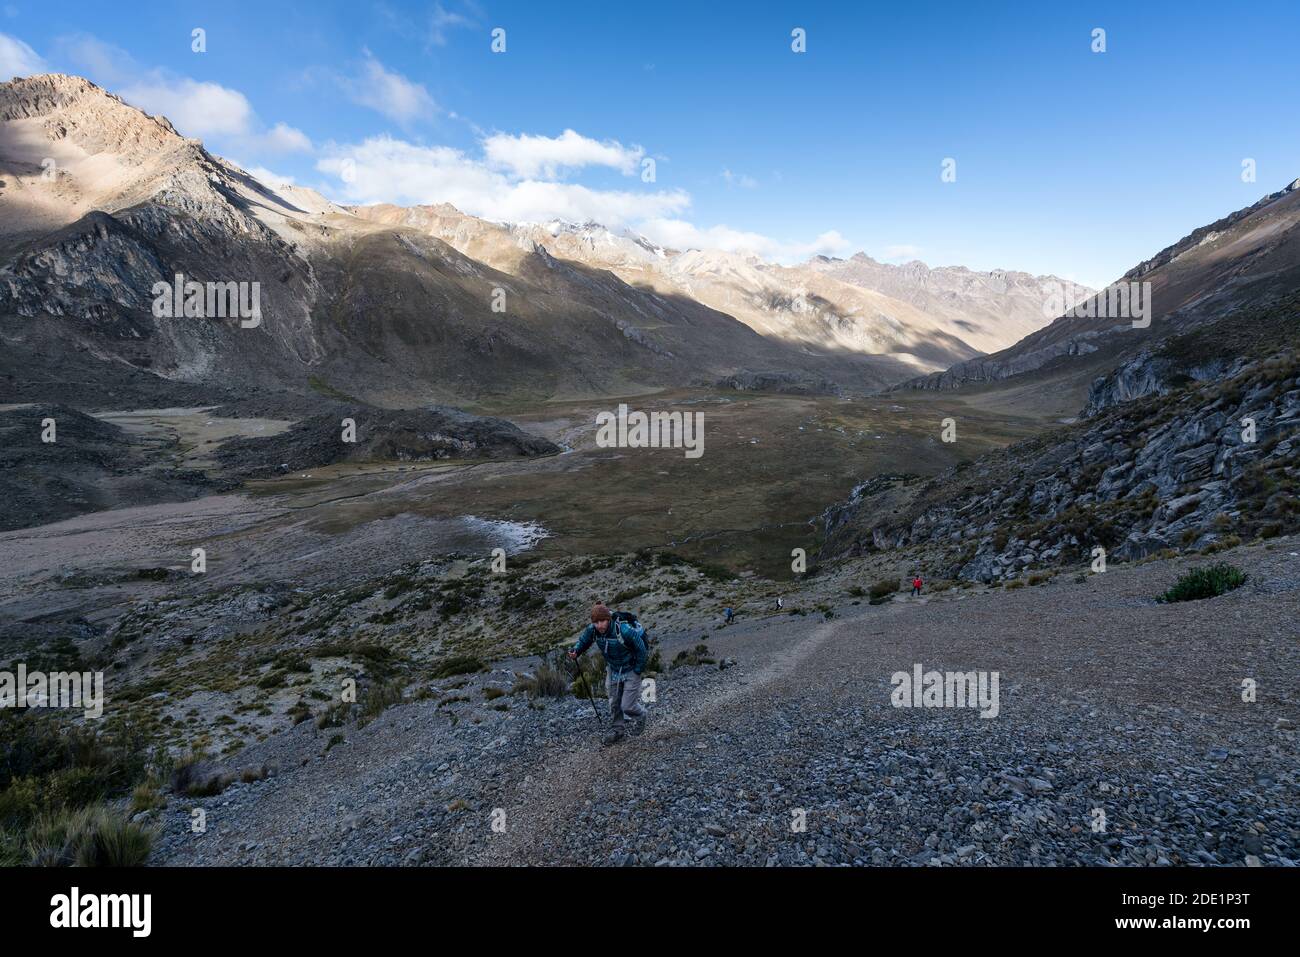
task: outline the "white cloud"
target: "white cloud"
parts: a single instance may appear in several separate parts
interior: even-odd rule
[[[718,225],[702,230],[694,224],[680,219],[654,218],[641,223],[638,228],[645,237],[663,246],[678,249],[718,249],[729,252],[746,252],[764,256],[768,255],[780,244],[769,237],[758,233],[736,230],[724,225]]]
[[[804,244],[794,244],[787,248],[800,259],[815,255],[841,255],[849,251],[852,244],[836,230],[831,230],[819,234],[812,242]]]
[[[71,63],[85,76],[105,87],[117,87],[141,75],[145,71],[124,50],[88,34],[63,35],[56,39],[55,45],[61,58]]]
[[[354,102],[372,109],[403,125],[415,120],[429,118],[437,112],[437,104],[424,86],[386,68],[366,49],[361,75],[341,81]]]
[[[133,59],[125,50],[91,36],[83,34],[59,39],[58,44],[64,56],[93,80],[114,90],[128,103],[150,113],[164,115],[184,136],[248,136],[254,129],[255,114],[246,97],[238,91],[210,82],[199,81],[157,68],[146,68]]]
[[[486,157],[492,165],[504,168],[519,178],[555,179],[565,171],[590,166],[601,166],[616,169],[626,175],[632,175],[637,169],[645,152],[640,146],[626,147],[616,141],[601,142],[581,135],[571,129],[567,129],[558,137],[521,134],[516,136],[500,133],[488,137],[483,144]]]
[[[118,92],[125,101],[150,113],[165,115],[180,132],[192,137],[247,136],[253,129],[254,111],[242,93],[214,83],[197,81],[189,78],[156,75],[150,78],[122,87]]]
[[[597,164],[621,168],[629,162],[626,153],[640,154],[616,143],[604,143],[575,134],[556,138],[495,135],[484,139],[482,158],[448,146],[422,146],[383,134],[356,144],[330,144],[316,169],[337,179],[329,189],[345,203],[413,205],[448,203],[470,215],[501,222],[595,221],[612,228],[629,227],[657,244],[676,249],[698,248],[750,253],[781,262],[799,262],[815,254],[842,255],[850,249],[848,241],[836,231],[827,231],[809,242],[784,242],[762,234],[720,225],[702,228],[680,217],[691,205],[690,195],[682,190],[604,190],[522,174],[552,175],[558,168]]]
[[[373,15],[386,29],[407,39],[423,33],[425,53],[434,48],[448,45],[450,31],[457,29],[471,29],[479,26],[486,13],[472,0],[464,3],[470,14],[447,9],[442,3],[435,3],[427,15],[407,11],[382,0],[373,0],[371,7]]]
[[[689,196],[681,190],[648,192],[597,190],[580,185],[513,178],[481,161],[450,147],[416,145],[384,135],[354,145],[334,146],[316,168],[339,178],[338,190],[352,203],[433,204],[447,202],[470,214],[501,222],[543,222],[555,219],[577,222],[595,220],[609,226],[620,226],[644,219],[671,215],[689,207]]]
[[[192,79],[161,68],[146,68],[124,50],[90,35],[82,34],[60,38],[57,43],[63,57],[96,82],[115,91],[128,103],[150,113],[164,116],[185,136],[220,140],[243,151],[261,153],[311,152],[311,140],[302,131],[281,122],[266,130],[243,92],[215,83]]]
[[[429,44],[444,47],[447,43],[447,33],[454,28],[467,28],[475,25],[475,20],[463,14],[446,10],[441,3],[435,3],[429,19],[428,40]]]
[[[571,222],[597,221],[607,226],[623,226],[648,217],[674,213],[686,209],[690,203],[689,195],[680,190],[664,191],[649,193],[624,191],[594,190],[580,185],[533,181],[525,181],[514,185],[501,202],[498,218],[508,221],[542,221],[560,219]]]
[[[282,122],[280,122],[261,136],[261,141],[268,151],[281,153],[296,152],[311,152],[313,147],[310,138],[301,131]]]
[[[44,60],[27,44],[18,38],[0,32],[0,81],[7,81],[16,77],[24,77],[49,72]]]
[[[786,263],[798,262],[814,255],[832,255],[841,254],[848,250],[850,245],[846,239],[836,231],[823,232],[811,242],[803,243],[784,242],[760,233],[737,230],[722,224],[702,229],[687,221],[678,219],[651,219],[639,224],[637,229],[647,238],[663,246],[679,249],[717,249],[728,252],[751,253],[764,258]]]

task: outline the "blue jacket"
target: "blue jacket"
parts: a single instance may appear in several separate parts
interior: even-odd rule
[[[644,638],[644,629],[639,629],[625,622],[611,621],[603,636],[598,633],[594,624],[588,625],[579,638],[573,650],[580,657],[593,643],[599,648],[607,664],[611,681],[616,683],[625,679],[629,673],[640,674],[646,666],[648,653]]]

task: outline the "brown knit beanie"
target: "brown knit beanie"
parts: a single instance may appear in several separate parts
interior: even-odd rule
[[[591,610],[591,621],[596,622],[602,620],[610,620],[612,616],[608,607],[601,603],[596,603]]]

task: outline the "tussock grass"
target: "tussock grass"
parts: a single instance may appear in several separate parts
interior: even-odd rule
[[[65,810],[41,816],[30,829],[27,838],[27,850],[30,863],[36,866],[124,867],[144,865],[152,848],[154,833],[139,825],[133,824],[103,804],[74,810]]]
[[[166,806],[167,801],[153,781],[147,781],[139,784],[132,790],[130,809],[132,814],[144,811],[160,809]]]
[[[55,716],[7,708],[0,711],[0,866],[17,866],[33,862],[33,846],[45,848],[54,828],[66,830],[91,812],[104,807],[107,800],[128,796],[139,783],[151,780],[168,761],[137,725],[125,722],[111,723],[104,730],[66,725]],[[105,839],[90,847],[108,847],[102,854],[81,853],[86,863],[97,863],[112,851],[112,836],[106,819],[103,827],[90,827],[100,818],[86,818],[80,831],[105,832]],[[52,863],[62,863],[62,857],[41,852]],[[122,860],[136,863],[128,854]]]
[[[588,699],[588,688],[592,696],[598,699],[604,695],[605,665],[599,654],[588,654],[578,659],[578,673],[571,685],[570,689],[575,698]]]
[[[1241,586],[1246,580],[1246,574],[1223,561],[1212,565],[1194,569],[1180,577],[1173,587],[1156,598],[1159,603],[1170,603],[1216,597]]]
[[[476,656],[466,655],[458,655],[444,659],[435,665],[431,672],[431,678],[439,679],[458,675],[476,673],[485,670],[485,663]]]
[[[364,692],[359,703],[358,714],[358,725],[363,726],[378,717],[390,707],[401,703],[403,699],[404,685],[399,681],[386,681],[371,685]]]
[[[672,663],[672,668],[691,666],[696,666],[708,664],[717,664],[716,659],[710,657],[710,651],[705,643],[701,642],[690,650],[683,650],[677,654]]]
[[[871,585],[869,590],[870,604],[877,605],[882,603],[887,600],[893,594],[899,591],[899,582],[896,580],[882,580]]]
[[[532,699],[547,697],[562,697],[568,693],[570,682],[565,671],[556,659],[563,652],[558,652],[544,658],[535,670],[532,676],[522,676],[517,679],[511,690],[510,694],[525,693]]]

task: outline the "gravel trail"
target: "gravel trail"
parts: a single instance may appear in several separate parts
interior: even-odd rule
[[[1295,731],[1300,670],[1300,559],[1293,539],[1228,553],[1251,577],[1241,589],[1212,600],[1160,606],[1152,598],[1203,557],[1118,567],[1080,582],[1062,575],[1046,585],[963,597],[958,592],[873,606],[846,604],[832,620],[783,615],[736,624],[708,638],[713,655],[738,664],[674,669],[660,677],[649,729],[610,748],[599,748],[590,703],[565,700],[534,711],[516,699],[505,712],[484,709],[479,723],[452,720],[431,701],[395,707],[333,748],[309,723],[257,747],[282,773],[196,803],[209,809],[207,834],[189,833],[189,803],[172,802],[156,859],[167,864],[238,863],[773,865],[1203,864],[1292,866],[1300,860],[1300,808]],[[999,673],[997,717],[981,717],[978,708],[893,707],[891,674],[924,670]],[[697,639],[667,639],[664,659]],[[1243,680],[1255,681],[1255,701],[1243,701]]]

